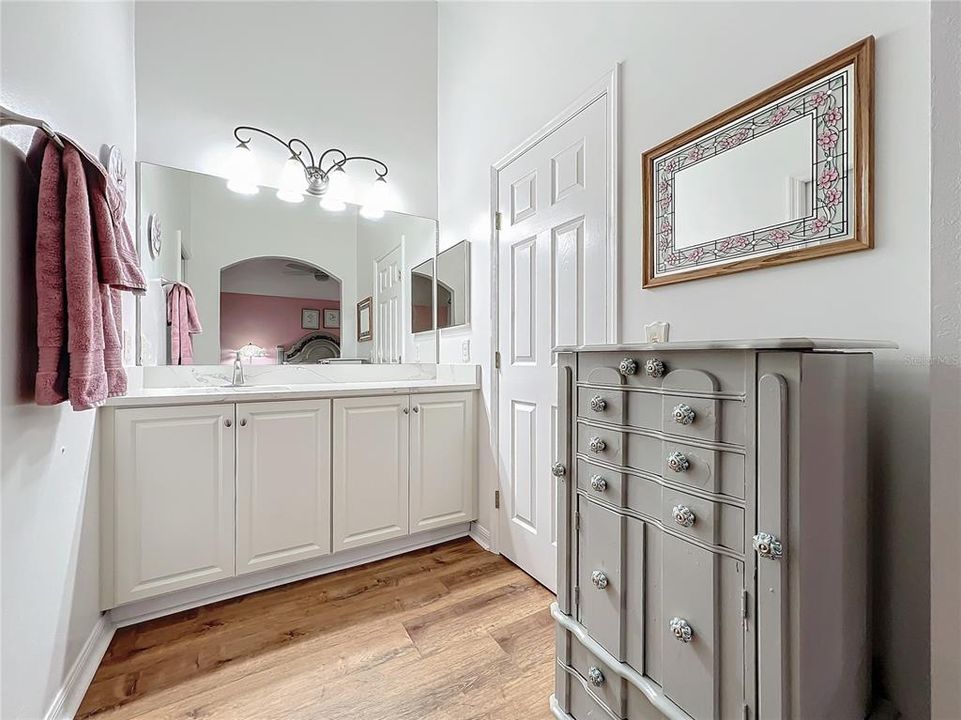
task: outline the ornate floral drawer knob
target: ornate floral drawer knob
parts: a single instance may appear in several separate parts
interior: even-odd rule
[[[632,358],[624,358],[619,364],[618,370],[624,376],[633,375],[637,372],[637,362]]]
[[[676,423],[683,425],[690,425],[694,422],[696,415],[694,409],[685,403],[677,404],[673,409],[673,418]]]
[[[765,532],[760,532],[753,537],[753,545],[754,549],[759,556],[770,559],[780,559],[783,555],[783,548],[779,539],[775,536]]]
[[[690,467],[690,462],[683,453],[676,451],[670,454],[667,459],[667,464],[671,470],[678,473],[687,471]]]
[[[591,573],[591,581],[595,588],[599,590],[603,590],[606,589],[609,583],[608,577],[602,571],[596,570]]]
[[[589,448],[592,452],[596,453],[600,453],[604,451],[607,447],[606,442],[602,439],[596,436],[591,438],[589,444]]]
[[[684,643],[688,643],[692,641],[694,634],[693,629],[686,619],[675,617],[670,620],[670,629],[677,640]]]
[[[607,407],[607,403],[605,399],[600,396],[596,395],[591,398],[590,405],[592,411],[600,413],[604,411]]]
[[[648,376],[655,379],[662,377],[665,373],[665,365],[659,358],[650,358],[645,365],[645,371]]]
[[[696,516],[693,510],[685,505],[681,504],[673,507],[672,514],[676,524],[683,527],[691,527],[695,524]]]
[[[605,678],[603,673],[597,666],[590,666],[588,673],[588,679],[591,684],[596,687],[600,687],[604,682]]]
[[[594,475],[591,477],[590,484],[592,489],[597,492],[602,492],[606,491],[607,487],[607,482],[604,478],[599,475]]]
[[[566,468],[564,464],[560,462],[555,462],[552,466],[552,475],[556,477],[562,477],[566,475]]]

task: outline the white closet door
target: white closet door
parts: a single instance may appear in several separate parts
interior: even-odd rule
[[[334,399],[333,508],[333,548],[335,552],[408,534],[409,442],[409,395]]]
[[[234,575],[234,404],[216,404],[200,406],[117,409],[115,415],[114,517],[103,520],[114,523],[114,605],[194,586]]]
[[[476,438],[473,391],[452,393],[435,393],[412,396],[410,476],[410,532],[416,532],[470,521],[476,519]]]
[[[610,299],[609,191],[609,135],[611,104],[609,94],[603,94],[499,170],[497,180],[500,227],[498,238],[498,346],[501,362],[498,399],[498,468],[502,502],[499,514],[498,550],[551,590],[556,586],[556,480],[551,474],[557,419],[555,363],[551,347],[608,342],[614,326]]]
[[[237,572],[245,573],[330,553],[331,545],[331,401],[326,399],[276,402],[244,403],[237,406],[238,439],[237,500]]]
[[[375,306],[376,310],[373,326],[377,360],[386,363],[397,363],[402,361],[403,334],[402,297],[403,274],[402,269],[402,246],[398,246],[377,261],[375,285],[376,291]]]

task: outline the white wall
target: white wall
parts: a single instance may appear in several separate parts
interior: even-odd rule
[[[931,6],[932,117],[931,332],[931,628],[932,718],[961,718],[961,555],[958,529],[961,516],[961,398],[961,40],[961,3],[937,2]]]
[[[223,174],[225,155],[234,147],[233,128],[241,124],[261,127],[285,138],[299,136],[317,149],[340,147],[348,153],[378,157],[389,165],[389,181],[397,197],[396,210],[436,218],[437,34],[435,3],[255,2],[159,2],[137,4],[136,23],[138,151],[141,160],[214,174]],[[253,145],[260,156],[273,162],[276,175],[285,159],[283,147],[263,137]],[[375,176],[372,169],[362,164],[350,173],[366,182]]]
[[[673,339],[801,335],[880,338],[898,341],[901,351],[878,353],[874,401],[872,515],[875,520],[874,615],[879,692],[889,695],[908,718],[928,715],[928,638],[924,630],[928,616],[928,468],[929,226],[929,6],[925,3],[690,3],[441,3],[438,18],[438,204],[442,249],[465,237],[472,240],[472,356],[483,365],[484,419],[489,415],[491,324],[485,309],[489,295],[489,170],[491,163],[524,140],[618,62],[622,61],[620,243],[623,340],[641,341],[645,322],[670,320]],[[875,184],[876,250],[650,290],[641,291],[640,153],[869,34],[877,35],[876,143]],[[490,450],[481,453],[481,522],[490,525],[493,465]],[[443,333],[440,362],[460,362],[462,333]]]
[[[32,405],[32,386],[36,355],[32,222],[35,215],[35,183],[22,164],[29,137],[16,127],[3,130],[0,201],[0,328],[0,379],[2,447],[2,572],[0,716],[28,720],[43,716],[98,619],[98,493],[96,467],[91,467],[95,412],[75,413],[66,406],[51,408]],[[135,108],[133,62],[133,6],[125,3],[5,3],[0,4],[2,102],[13,109],[43,118],[97,154],[103,144],[118,144],[129,162],[128,221],[134,221],[132,162],[135,155]],[[133,317],[125,305],[125,322]]]

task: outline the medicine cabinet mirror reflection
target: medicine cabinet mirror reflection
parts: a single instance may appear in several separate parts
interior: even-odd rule
[[[470,323],[470,243],[464,240],[440,252],[437,257],[437,324],[439,329],[462,326]]]
[[[138,361],[144,365],[187,364],[192,360],[182,352],[172,359],[167,293],[174,284],[186,284],[193,296],[201,331],[190,335],[193,365],[231,364],[238,355],[248,364],[355,362],[436,362],[437,344],[433,326],[433,265],[436,254],[437,222],[432,219],[391,212],[376,220],[363,218],[352,204],[339,212],[329,212],[310,199],[296,204],[281,201],[268,187],[255,195],[242,195],[229,191],[223,178],[139,162],[138,240],[149,292],[138,301]],[[376,332],[356,334],[358,303],[369,296]],[[163,235],[157,254],[147,253],[147,227],[152,216]],[[404,305],[416,309],[412,313],[396,311]],[[423,276],[413,271],[415,267],[429,268]],[[380,313],[381,306],[395,310]]]

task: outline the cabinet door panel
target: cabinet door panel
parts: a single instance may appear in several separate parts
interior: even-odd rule
[[[185,407],[118,409],[115,416],[114,519],[114,604],[149,597],[234,575],[234,406],[221,404]]]
[[[237,539],[237,571],[244,573],[328,554],[331,548],[330,399],[238,404]]]
[[[334,400],[333,489],[333,550],[337,551],[402,536],[408,535],[408,520],[409,396],[398,396],[350,398]]]
[[[473,393],[438,393],[412,396],[411,430],[410,531],[415,532],[471,521],[476,518],[475,501],[475,433]]]

